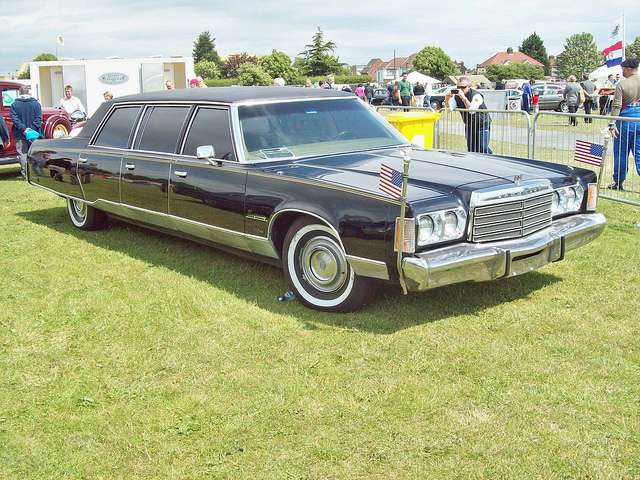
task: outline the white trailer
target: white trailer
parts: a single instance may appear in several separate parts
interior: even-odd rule
[[[64,86],[72,85],[75,97],[80,98],[90,117],[104,100],[103,93],[110,90],[115,97],[142,92],[164,90],[166,80],[172,80],[176,88],[188,88],[190,79],[195,78],[193,57],[153,57],[141,59],[110,58],[102,60],[66,60],[30,62],[31,92],[41,103],[45,107],[57,106],[59,100],[64,96]]]

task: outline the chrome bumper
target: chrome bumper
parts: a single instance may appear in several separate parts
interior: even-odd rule
[[[549,227],[526,237],[512,240],[480,244],[467,243],[457,244],[439,249],[421,253],[403,259],[402,266],[408,290],[413,291],[425,290],[455,283],[471,281],[485,281],[527,273],[549,263],[562,260],[565,253],[588,243],[598,237],[605,228],[606,218],[601,213],[575,215],[557,220]]]

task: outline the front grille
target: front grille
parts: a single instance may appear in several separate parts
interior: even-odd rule
[[[493,203],[489,205],[479,205],[474,207],[471,232],[471,242],[489,242],[523,237],[549,226],[552,221],[552,207],[553,193],[548,191],[542,194],[531,197],[516,199],[500,203]]]

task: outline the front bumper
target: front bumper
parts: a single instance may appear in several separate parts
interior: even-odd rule
[[[575,215],[554,221],[550,227],[523,238],[482,244],[467,243],[457,244],[439,249],[421,253],[403,259],[402,266],[407,288],[412,291],[425,290],[455,283],[471,281],[485,281],[527,273],[549,263],[562,260],[565,253],[588,243],[598,237],[605,228],[606,218],[601,213]]]

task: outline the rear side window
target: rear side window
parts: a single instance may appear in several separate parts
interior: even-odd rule
[[[127,148],[129,144],[132,130],[138,116],[140,109],[139,105],[134,107],[125,107],[116,109],[109,118],[96,139],[94,145],[107,147],[120,148]]]
[[[155,106],[147,108],[144,114],[135,148],[141,150],[168,153],[174,153],[176,150],[176,145],[182,131],[183,125],[189,111],[189,107],[184,106],[180,107],[166,106]]]
[[[216,158],[228,160],[235,160],[228,113],[227,109],[200,108],[196,113],[189,130],[182,153],[185,155],[196,156],[196,151],[199,146],[212,145],[214,148]]]

